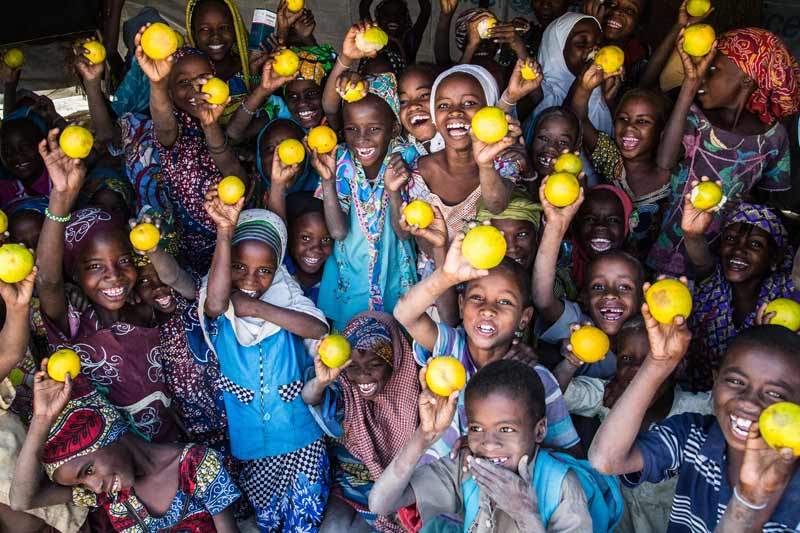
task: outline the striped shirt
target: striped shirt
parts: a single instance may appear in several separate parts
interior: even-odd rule
[[[565,402],[555,377],[543,365],[536,365],[535,369],[544,386],[546,402],[547,433],[542,446],[550,448],[569,448],[579,443],[579,437],[573,425]],[[415,342],[414,347],[415,358],[420,365],[425,366],[430,358],[445,355],[450,355],[458,359],[465,367],[468,381],[477,370],[469,354],[465,330],[461,327],[455,328],[438,323],[438,334],[433,353],[429,352]],[[458,400],[458,411],[450,427],[441,438],[426,454],[421,462],[426,463],[446,456],[458,438],[466,433],[467,424],[463,389]]]
[[[658,483],[675,475],[679,476],[668,525],[667,532],[690,532],[705,533],[714,531],[733,494],[727,475],[726,441],[715,416],[685,413],[668,418],[648,431],[640,434],[635,443],[643,458],[644,466],[642,471],[620,477],[624,485],[634,487],[644,482]],[[778,506],[764,526],[763,531],[769,533],[800,531],[800,473],[796,472],[784,492]]]

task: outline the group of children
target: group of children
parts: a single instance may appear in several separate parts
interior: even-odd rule
[[[141,49],[142,34],[161,16],[149,7],[122,26],[129,52],[123,77],[82,56],[88,38],[75,44],[75,69],[88,101],[95,146],[88,159],[70,159],[57,140],[66,123],[47,98],[17,88],[20,71],[0,62],[5,102],[0,138],[0,207],[9,219],[3,241],[35,250],[36,268],[18,284],[0,283],[3,323],[0,340],[0,529],[11,531],[239,531],[255,524],[261,532],[800,531],[800,477],[795,448],[771,449],[759,433],[759,414],[777,401],[800,404],[800,335],[771,322],[764,306],[778,297],[800,301],[796,242],[773,194],[791,190],[790,139],[783,123],[800,113],[800,67],[785,45],[766,29],[748,28],[721,32],[707,56],[692,59],[682,48],[685,28],[709,16],[691,17],[684,1],[664,42],[652,51],[636,33],[650,6],[647,0],[588,1],[576,12],[565,1],[531,0],[536,20],[497,21],[482,39],[478,27],[494,14],[481,7],[459,12],[455,0],[441,0],[434,65],[415,59],[432,11],[429,0],[421,0],[415,23],[404,0],[362,4],[362,17],[335,46],[316,42],[314,14],[281,1],[270,45],[248,51],[246,26],[234,0],[188,0],[184,45],[166,59],[152,59]],[[693,293],[693,311],[666,324],[655,321],[643,297],[647,288],[661,276],[678,277]],[[474,268],[461,251],[466,231],[486,223],[503,231],[507,257],[488,271]],[[543,193],[556,159],[566,151],[581,156],[580,194],[573,204],[556,208]],[[426,379],[428,364],[440,356],[454,356],[466,370],[467,386],[444,397],[432,393]],[[611,339],[603,359],[587,364],[573,353],[569,336],[590,323]],[[486,105],[500,107],[509,122],[507,135],[493,144],[480,141],[471,129],[471,118]],[[47,375],[48,356],[65,347],[80,355],[80,375],[58,382]],[[347,338],[352,356],[338,369],[322,363],[319,342],[334,332]],[[718,183],[727,199],[720,209],[701,211],[691,201],[691,189],[705,180]],[[308,147],[307,133],[322,123],[336,130],[340,144],[327,154]],[[609,74],[593,62],[595,52],[608,43],[625,50],[625,67]],[[150,249],[135,249],[128,234],[141,221],[157,225],[161,241]],[[414,199],[431,204],[434,220],[424,228],[409,223],[402,211]],[[373,27],[385,29],[390,43],[377,53],[359,49],[357,35]],[[217,185],[228,175],[245,181],[246,195],[232,204],[222,201]],[[276,147],[287,138],[306,143],[304,162],[284,164]],[[200,88],[214,75],[228,83],[231,97],[214,105]],[[295,76],[278,75],[274,56],[288,46],[301,61]],[[682,65],[681,81],[667,94],[658,83],[671,55]],[[361,99],[342,99],[348,88],[359,85]],[[451,32],[462,56],[450,57]],[[103,78],[118,80],[106,95]]]

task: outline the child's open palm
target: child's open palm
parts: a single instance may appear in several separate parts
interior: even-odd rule
[[[303,140],[307,150],[311,155],[311,163],[313,167],[317,172],[322,180],[328,181],[336,178],[336,149],[324,154],[318,152],[316,148],[312,150],[308,146],[307,137]]]
[[[141,44],[141,39],[144,32],[151,24],[148,23],[140,28],[134,39],[135,49],[135,56],[138,63],[149,80],[154,83],[162,82],[167,79],[174,64],[174,56],[171,55],[162,60],[155,60],[146,55],[143,50]]]
[[[529,518],[538,507],[538,500],[532,480],[533,475],[528,455],[524,455],[520,460],[515,472],[494,464],[484,458],[468,458],[469,468],[479,488],[496,506],[513,518],[518,525],[526,524]]]
[[[685,236],[703,236],[710,226],[718,210],[719,206],[706,210],[702,210],[695,207],[691,200],[691,193],[687,193],[684,198],[683,211],[681,221],[681,228]],[[690,183],[691,188],[697,186],[699,182],[695,180]],[[703,182],[709,181],[709,178],[704,176],[702,179]],[[722,182],[717,180],[717,184],[722,188]]]
[[[419,397],[419,425],[420,431],[432,441],[437,440],[449,427],[456,413],[459,391],[452,392],[449,397],[438,396],[429,390],[426,380],[426,375],[427,367],[423,367],[419,373],[419,378],[422,390]]]
[[[687,352],[692,335],[687,325],[687,318],[679,315],[674,318],[672,323],[664,324],[657,321],[651,314],[647,303],[642,303],[641,311],[645,322],[650,348],[650,352],[647,357],[653,362],[660,366],[674,369]],[[645,283],[642,288],[645,294],[650,287],[651,283]],[[688,286],[688,279],[682,276],[680,282]],[[662,275],[658,279],[666,278]]]
[[[54,420],[61,412],[69,401],[73,383],[70,375],[67,375],[64,382],[59,382],[50,378],[47,373],[47,367],[48,357],[41,361],[40,370],[34,374],[34,392],[33,413],[35,417],[39,417],[45,420]]]
[[[471,266],[462,253],[462,244],[466,234],[459,232],[453,240],[447,253],[442,269],[445,275],[449,277],[454,284],[460,283],[486,276],[490,273],[485,269],[477,269]],[[473,223],[470,227],[474,227]]]
[[[794,473],[798,457],[794,456],[792,448],[774,449],[767,444],[759,433],[758,421],[753,421],[750,427],[745,447],[744,457],[739,474],[739,486],[741,496],[753,504],[759,505],[768,501],[780,491],[784,490]]]
[[[49,174],[53,191],[63,194],[77,195],[82,186],[86,170],[82,160],[71,158],[64,153],[58,143],[59,129],[53,129],[48,133],[47,138],[41,141],[38,148]]]
[[[214,222],[218,230],[235,228],[239,215],[243,207],[245,199],[244,197],[240,198],[235,204],[226,204],[219,198],[216,185],[208,190],[205,196],[204,207],[209,216]]]

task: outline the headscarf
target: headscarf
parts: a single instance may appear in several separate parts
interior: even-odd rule
[[[90,207],[73,212],[70,221],[65,227],[64,250],[64,266],[68,274],[73,275],[79,257],[84,250],[92,241],[96,235],[118,231],[122,228],[122,224],[109,213],[98,208]]]
[[[250,91],[250,85],[251,81],[250,76],[247,43],[249,32],[236,4],[234,0],[219,0],[224,3],[229,10],[232,18],[235,32],[235,39],[231,49],[232,52],[239,57],[241,68],[242,77],[248,92]],[[201,0],[187,0],[185,23],[188,41],[192,48],[196,46],[192,30],[192,20],[195,8]]]
[[[122,197],[124,203],[130,209],[134,206],[135,194],[132,184],[115,169],[107,167],[94,168],[86,177],[84,184],[81,189],[82,200],[84,205],[88,204],[91,200],[93,196],[102,191],[108,189],[118,194]]]
[[[50,430],[42,451],[41,461],[49,478],[52,480],[57,469],[72,460],[95,452],[112,444],[128,432],[129,426],[114,406],[87,381],[86,377],[80,376],[73,380],[73,388],[70,400],[56,419]]]
[[[584,279],[585,268],[589,261],[589,253],[581,246],[577,240],[573,236],[572,243],[572,266],[571,271],[572,277],[577,287],[582,287]],[[612,185],[607,184],[595,185],[590,189],[589,194],[594,191],[603,190],[610,191],[618,198],[621,203],[623,208],[624,228],[623,236],[627,237],[630,230],[630,219],[633,212],[633,205],[629,196],[621,189]]]
[[[175,64],[182,59],[189,56],[196,55],[201,57],[207,60],[210,66],[212,75],[216,73],[214,67],[213,63],[207,55],[206,53],[199,49],[192,46],[184,46],[179,48],[172,54],[173,60],[173,64]]]
[[[457,17],[454,28],[454,37],[456,45],[459,50],[464,50],[467,40],[469,28],[469,23],[472,18],[477,15],[485,12],[491,14],[491,11],[487,9],[479,7],[476,7],[465,10]]]
[[[541,204],[534,202],[528,194],[515,190],[512,195],[508,205],[504,211],[499,214],[492,214],[486,207],[483,199],[480,200],[476,217],[477,222],[481,223],[485,221],[493,219],[502,220],[517,220],[530,222],[536,231],[538,231],[541,223],[541,217],[543,210]]]
[[[325,80],[332,69],[336,59],[336,51],[330,44],[322,44],[311,46],[293,48],[300,60],[300,64],[297,77],[298,80],[304,80],[313,81],[322,88]]]
[[[2,207],[9,218],[18,213],[24,211],[34,211],[44,215],[45,211],[48,205],[49,199],[44,196],[32,196],[19,199],[11,202]]]
[[[534,111],[533,118],[537,117],[542,111],[550,107],[562,105],[576,77],[570,71],[564,59],[564,51],[569,35],[577,23],[585,19],[590,19],[599,24],[596,18],[584,14],[568,12],[557,19],[547,27],[543,35],[542,42],[538,55],[538,61],[542,67],[542,83],[543,99]],[[613,136],[613,119],[602,94],[602,90],[599,86],[591,94],[588,107],[589,119],[595,128]]]
[[[708,390],[712,384],[712,370],[718,367],[727,349],[729,341],[740,331],[755,324],[756,312],[761,305],[780,297],[790,298],[800,302],[800,295],[791,278],[793,252],[788,233],[775,210],[767,206],[742,202],[727,217],[725,227],[738,223],[747,224],[757,227],[769,234],[776,245],[775,255],[778,259],[776,267],[767,273],[761,285],[756,305],[745,318],[740,327],[735,325],[732,289],[724,274],[721,264],[711,277],[695,285],[694,301],[696,306],[689,319],[689,327],[695,334],[696,349],[691,349],[688,368],[694,390]]]
[[[718,38],[717,49],[735,63],[739,69],[754,81],[757,87],[746,104],[748,110],[758,115],[763,123],[772,124],[785,117],[796,114],[800,108],[800,68],[796,59],[781,39],[769,31],[759,28],[745,28],[726,32]]]
[[[250,209],[242,212],[237,223],[231,242],[232,247],[246,240],[254,240],[263,243],[272,248],[276,255],[279,265],[283,262],[287,241],[287,232],[283,221],[274,213],[261,209]]]
[[[179,255],[179,240],[178,233],[174,225],[174,219],[170,216],[165,216],[164,212],[157,209],[149,205],[144,205],[136,217],[136,221],[141,221],[146,217],[153,219],[159,218],[161,238],[158,244],[159,249],[175,257]],[[133,262],[137,268],[141,268],[151,263],[148,255],[141,255],[136,252],[133,256]]]
[[[285,120],[296,124],[301,131],[305,130],[291,115],[288,117],[277,117],[269,121],[259,132],[256,143],[256,166],[263,183],[267,188],[271,188],[271,181],[266,177],[265,165],[271,165],[273,161],[262,161],[261,152],[261,143],[264,136],[278,120]],[[312,165],[309,157],[306,157],[302,163],[302,169],[295,182],[288,192],[288,194],[300,191],[314,191],[319,181],[319,177]]]
[[[430,100],[430,111],[433,122],[435,125],[436,109],[435,101],[437,91],[441,83],[448,77],[453,74],[462,73],[472,76],[478,81],[484,93],[487,106],[493,106],[497,103],[499,96],[499,89],[496,80],[487,69],[478,65],[468,64],[461,64],[452,67],[439,74],[432,85]],[[444,141],[441,135],[437,132],[430,144],[430,153],[441,151],[444,147]]]
[[[417,369],[410,343],[402,333],[396,320],[390,315],[382,312],[368,311],[355,316],[344,329],[343,333],[354,349],[371,350],[392,366],[392,372],[383,390],[371,400],[364,399],[358,391],[355,383],[351,382],[344,371],[338,378],[344,398],[344,446],[366,465],[373,479],[378,479],[385,468],[408,441],[416,428],[419,391]]]
[[[399,114],[400,108],[396,76],[392,73],[383,73],[374,75],[366,75],[363,80],[367,88],[368,93],[376,96],[384,100],[394,114],[398,122],[400,122]]]
[[[36,127],[41,131],[42,135],[46,135],[48,131],[48,127],[45,121],[31,106],[23,105],[14,110],[3,119],[3,123],[7,123],[14,120],[27,119],[33,122]]]

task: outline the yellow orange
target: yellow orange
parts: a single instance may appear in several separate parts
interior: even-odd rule
[[[414,200],[405,207],[403,212],[407,223],[411,225],[416,225],[422,229],[426,228],[431,224],[434,219],[434,213],[432,207],[426,202],[422,200]]]
[[[761,414],[759,418],[759,430],[766,443],[777,450],[784,448],[792,448],[794,456],[800,456],[800,405],[788,402],[780,402],[768,406]]]
[[[13,243],[9,243],[0,247],[0,280],[6,283],[16,283],[24,279],[31,271],[34,265],[34,258],[32,253],[22,245]]]
[[[710,0],[689,0],[686,5],[686,10],[689,15],[693,17],[700,17],[706,14],[711,8],[711,4]]]
[[[68,373],[72,379],[77,377],[80,372],[80,358],[73,349],[63,348],[50,355],[47,364],[47,372],[51,379],[57,381],[64,382]]]
[[[690,200],[697,209],[704,210],[708,210],[717,206],[723,200],[723,193],[721,187],[716,183],[710,181],[700,182],[700,183],[693,188],[690,194]]]
[[[219,182],[217,192],[220,199],[223,203],[230,205],[234,204],[245,194],[245,185],[243,181],[236,176],[227,176]]]
[[[578,199],[580,192],[580,184],[575,175],[565,172],[559,172],[549,176],[545,185],[544,194],[545,198],[553,205],[560,208],[568,206],[572,204]]]
[[[338,368],[345,364],[350,358],[351,348],[347,340],[344,336],[336,334],[330,334],[319,345],[318,350],[321,361],[330,368]]]
[[[705,24],[695,24],[686,28],[684,32],[684,43],[683,47],[685,52],[690,56],[701,57],[709,53],[716,38],[716,33],[712,26]]]
[[[538,75],[536,71],[532,68],[531,63],[528,59],[526,61],[521,69],[521,74],[523,79],[528,80],[532,80],[536,79],[537,75]]]
[[[351,83],[347,85],[347,88],[344,95],[341,98],[347,102],[352,103],[360,100],[364,98],[363,91],[365,86],[363,82],[360,81],[354,85]]]
[[[768,304],[765,310],[765,314],[775,312],[775,316],[770,320],[769,324],[774,324],[781,325],[793,331],[800,331],[800,304],[793,300],[786,298],[777,298]]]
[[[576,176],[581,172],[583,167],[581,158],[575,154],[567,152],[560,155],[554,163],[554,169],[556,173],[566,172]]]
[[[429,360],[425,376],[427,387],[434,393],[440,396],[449,396],[452,392],[461,390],[464,386],[466,382],[466,372],[462,363],[456,358],[449,356],[440,356]]]
[[[333,129],[325,125],[321,125],[313,128],[308,132],[307,142],[310,149],[316,149],[318,153],[323,154],[331,152],[337,145],[337,135]]]
[[[300,62],[297,54],[289,49],[283,49],[273,57],[273,68],[276,73],[281,76],[294,76],[298,71]]]
[[[355,41],[356,47],[363,52],[370,54],[378,51],[388,44],[388,35],[381,29],[377,27],[372,27],[355,35]]]
[[[491,106],[487,106],[478,111],[473,117],[471,123],[472,130],[476,137],[481,141],[488,144],[496,143],[505,137],[508,132],[509,125],[503,110],[499,108]]]
[[[19,48],[13,48],[6,51],[4,55],[4,61],[6,65],[10,68],[15,69],[22,67],[24,63],[24,54]]]
[[[489,38],[489,30],[498,23],[497,18],[492,17],[481,20],[478,24],[477,29],[480,38],[485,39]]]
[[[606,355],[610,347],[610,341],[607,335],[600,329],[594,326],[584,326],[573,332],[570,338],[570,342],[574,355],[583,361],[589,363],[593,363],[602,360]]]
[[[8,218],[6,214],[2,211],[0,209],[0,234],[8,230]]]
[[[164,23],[157,22],[150,25],[141,36],[141,44],[144,54],[155,60],[162,60],[167,58],[177,50],[178,46],[178,41],[177,32]]]
[[[106,48],[98,41],[92,41],[81,44],[86,51],[82,54],[94,64],[98,64],[104,62],[106,57]]]
[[[672,323],[675,317],[679,315],[687,319],[691,312],[693,303],[691,294],[687,286],[675,279],[663,279],[653,284],[646,292],[645,297],[647,303],[651,314],[658,322],[666,324]]]
[[[487,225],[473,227],[466,235],[462,244],[462,253],[472,267],[478,269],[490,269],[495,267],[502,262],[506,252],[507,244],[503,235],[498,229],[493,226]]]
[[[289,138],[282,141],[277,148],[278,158],[286,165],[291,165],[301,163],[305,158],[306,153],[303,145],[299,140]]]
[[[215,77],[211,77],[201,88],[201,92],[205,93],[209,95],[207,102],[211,104],[221,105],[225,103],[229,95],[229,88],[228,84],[219,78]]]
[[[609,74],[613,73],[620,69],[624,64],[625,57],[624,52],[619,46],[610,45],[600,49],[595,56],[594,62],[603,68],[604,73]]]
[[[86,129],[80,126],[74,125],[70,125],[64,129],[59,138],[59,144],[61,148],[68,157],[79,159],[87,158],[93,146],[94,139],[92,134]]]
[[[132,229],[129,235],[130,242],[136,250],[147,251],[153,249],[158,245],[160,238],[160,233],[158,228],[154,225],[150,223],[140,223]]]

